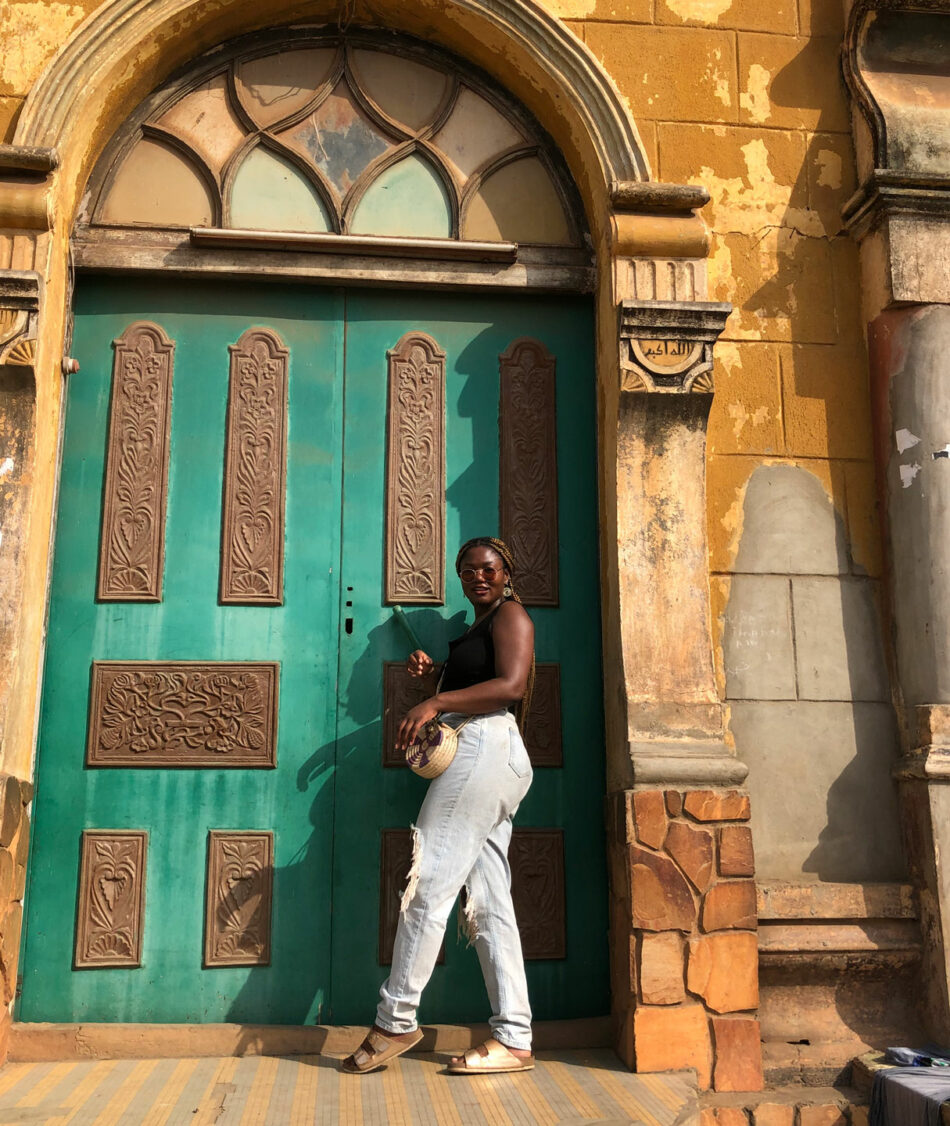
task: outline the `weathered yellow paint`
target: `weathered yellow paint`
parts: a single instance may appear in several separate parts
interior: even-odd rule
[[[771,105],[768,92],[771,75],[765,68],[757,63],[750,65],[747,77],[745,90],[740,94],[740,106],[748,112],[751,120],[756,123],[765,123],[771,115]]]
[[[593,15],[597,7],[597,0],[541,0],[542,6],[553,15],[565,20],[580,19]]]
[[[0,4],[0,94],[26,94],[52,55],[86,14],[82,6],[45,0]]]
[[[716,24],[722,15],[732,7],[733,0],[666,0],[667,6],[684,21],[693,21],[709,24]]]

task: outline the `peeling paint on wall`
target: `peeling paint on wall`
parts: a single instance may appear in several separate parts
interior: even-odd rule
[[[26,94],[50,58],[86,15],[82,6],[62,3],[47,3],[39,0],[30,2],[0,3],[0,26],[2,33],[0,44],[0,93]]]
[[[898,451],[902,453],[916,445],[920,442],[919,438],[906,428],[900,428],[895,433],[895,439]]]
[[[597,6],[597,0],[541,0],[541,5],[554,16],[563,19],[575,19],[587,17],[593,14]]]
[[[910,465],[900,465],[899,470],[900,476],[903,488],[909,488],[914,480],[920,472],[921,466],[918,462]]]
[[[721,15],[728,11],[732,4],[732,0],[666,0],[667,6],[683,20],[690,20],[710,24],[715,24]]]
[[[0,478],[5,477],[11,473],[14,467],[14,461],[12,457],[7,456],[0,464]]]
[[[819,168],[816,186],[834,189],[840,189],[843,181],[843,170],[841,154],[828,149],[820,149],[816,157]]]
[[[740,93],[740,106],[749,112],[753,122],[758,123],[764,123],[771,115],[771,105],[768,93],[768,87],[771,80],[771,73],[759,64],[755,63],[751,65],[749,69],[745,92]]]

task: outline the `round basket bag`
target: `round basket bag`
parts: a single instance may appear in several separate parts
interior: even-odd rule
[[[426,779],[432,779],[442,774],[451,763],[456,753],[459,733],[468,721],[463,722],[457,729],[433,719],[424,726],[406,752],[406,763],[414,773]]]

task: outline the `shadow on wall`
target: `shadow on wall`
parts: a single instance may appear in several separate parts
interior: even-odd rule
[[[803,875],[831,882],[892,881],[906,876],[899,829],[896,788],[889,773],[899,749],[896,722],[890,699],[877,606],[878,581],[868,578],[849,556],[844,526],[821,482],[808,470],[794,465],[760,466],[752,475],[745,494],[743,528],[724,618],[724,655],[727,697],[738,754],[748,765],[759,879],[800,881]]]

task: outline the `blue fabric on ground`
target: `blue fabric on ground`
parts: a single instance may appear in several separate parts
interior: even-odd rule
[[[944,1068],[916,1067],[883,1068],[875,1073],[872,1089],[868,1126],[940,1126],[940,1109],[943,1102],[950,1099],[950,1071]]]

